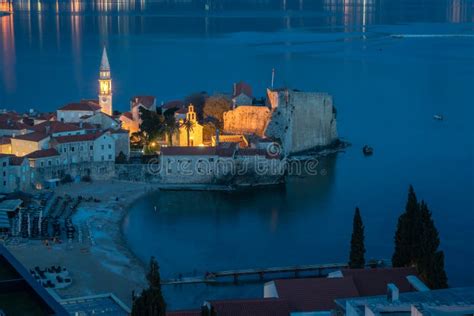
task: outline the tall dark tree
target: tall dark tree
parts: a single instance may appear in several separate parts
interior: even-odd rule
[[[399,218],[395,238],[395,250],[392,259],[392,265],[395,267],[404,267],[413,265],[416,263],[414,259],[415,255],[419,250],[420,244],[420,237],[419,233],[420,229],[420,211],[419,206],[415,192],[412,186],[410,186],[405,211]]]
[[[149,286],[148,288],[142,291],[141,295],[133,298],[132,316],[166,316],[166,304],[163,297],[161,289],[161,281],[158,263],[154,257],[151,257],[150,263],[149,270],[147,274],[147,278]]]
[[[365,264],[365,251],[366,253],[364,242],[364,227],[358,206],[355,210],[353,221],[353,228],[351,240],[351,245],[350,256],[349,267],[354,269],[359,268],[364,268]]]
[[[420,276],[429,287],[433,289],[447,288],[447,276],[444,267],[444,253],[438,250],[440,243],[439,234],[436,228],[430,211],[426,203],[423,200],[420,204],[421,226],[421,247],[419,255],[417,259],[417,269]]]

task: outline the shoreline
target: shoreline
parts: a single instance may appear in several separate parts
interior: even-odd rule
[[[83,237],[71,243],[65,242],[46,246],[40,241],[29,240],[6,246],[27,269],[32,269],[36,266],[43,268],[58,264],[68,269],[72,277],[72,284],[67,288],[54,290],[61,299],[108,293],[113,293],[127,305],[131,306],[132,291],[139,292],[147,285],[145,276],[146,272],[146,265],[131,251],[126,242],[122,227],[128,211],[135,201],[147,194],[158,190],[157,186],[147,183],[143,183],[113,180],[88,183],[77,183],[64,185],[55,189],[55,196],[62,196],[66,194],[75,197],[80,196],[97,198],[101,202],[81,202],[77,212],[73,217],[73,222],[82,233]]]

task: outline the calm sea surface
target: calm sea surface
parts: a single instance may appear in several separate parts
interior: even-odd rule
[[[396,220],[404,207],[408,185],[413,184],[419,196],[428,202],[440,232],[450,284],[456,286],[474,285],[474,205],[473,200],[474,152],[474,35],[473,2],[462,0],[440,1],[379,1],[299,0],[276,1],[213,0],[208,14],[203,10],[205,1],[102,1],[29,1],[17,0],[12,16],[0,18],[0,108],[53,110],[67,102],[96,97],[99,60],[102,46],[107,45],[114,83],[114,108],[126,111],[131,95],[154,94],[160,102],[180,98],[194,91],[231,91],[233,81],[244,80],[253,85],[256,96],[263,96],[270,81],[272,68],[276,68],[276,84],[306,90],[326,91],[333,95],[338,111],[339,134],[354,144],[346,152],[321,162],[328,175],[291,178],[283,188],[229,194],[223,193],[172,192],[148,195],[134,204],[124,222],[124,235],[132,251],[145,262],[153,255],[159,259],[163,277],[199,274],[214,270],[347,261],[354,206],[360,206],[366,229],[367,258],[391,258]],[[165,287],[165,294],[171,308],[196,307],[205,299],[263,296],[262,284],[245,283],[238,285]],[[375,156],[364,158],[360,148],[367,143],[375,148]],[[426,37],[392,38],[392,34],[435,35]],[[432,120],[436,113],[444,114],[445,121]]]

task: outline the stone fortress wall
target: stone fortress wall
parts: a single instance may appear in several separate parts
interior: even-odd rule
[[[318,146],[328,146],[338,139],[337,133],[336,112],[333,102],[332,96],[326,93],[311,93],[285,89],[283,90],[267,90],[273,111],[271,118],[264,135],[280,140],[285,154],[293,154],[314,148]]]
[[[264,106],[239,106],[235,109],[224,113],[224,133],[233,134],[254,134],[259,136],[263,136],[267,125],[269,120],[271,116],[271,112],[269,108]]]

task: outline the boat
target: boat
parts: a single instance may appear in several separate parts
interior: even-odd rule
[[[365,145],[362,150],[364,154],[364,155],[368,156],[373,154],[373,148],[367,145]]]
[[[440,120],[440,121],[444,119],[442,115],[438,114],[437,114],[432,117],[436,120]]]

